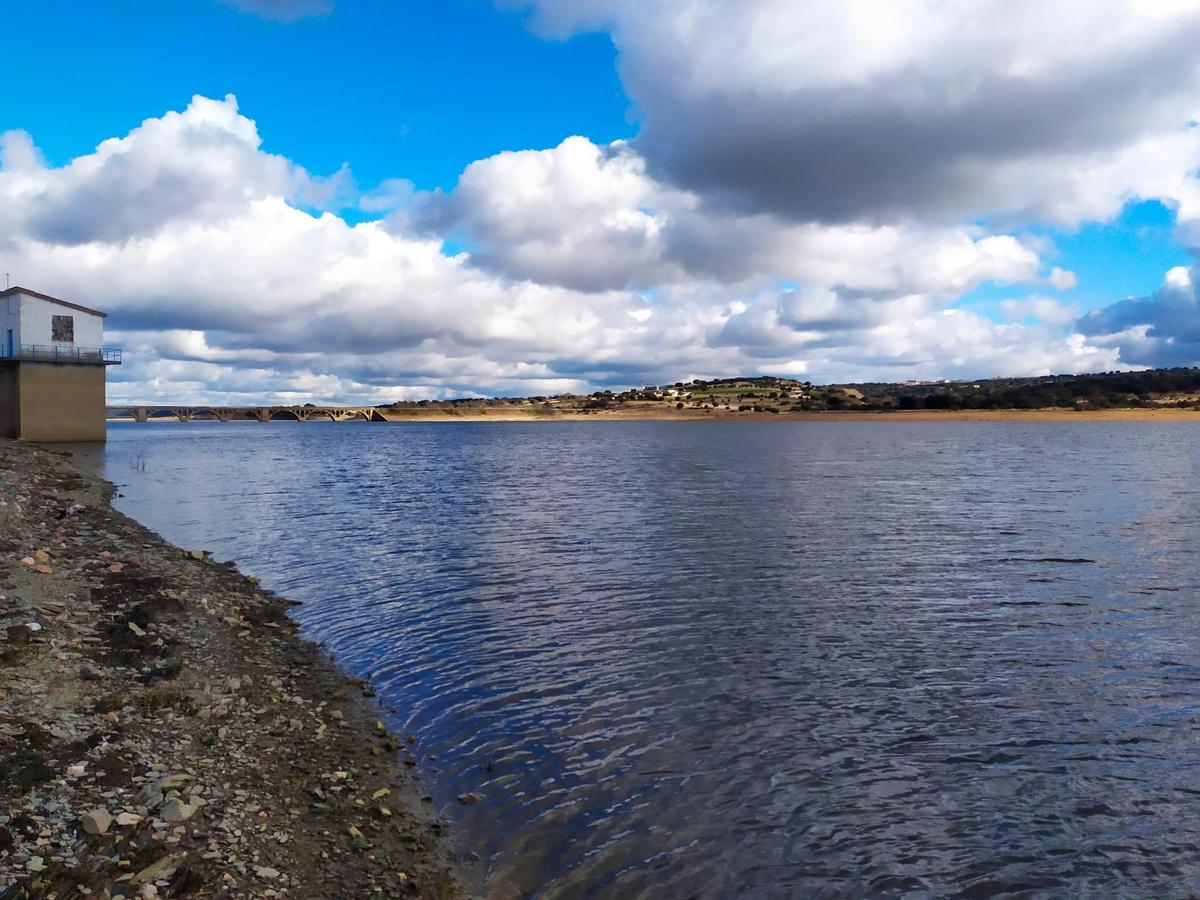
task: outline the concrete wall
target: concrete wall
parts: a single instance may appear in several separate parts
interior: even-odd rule
[[[105,370],[103,366],[21,362],[0,366],[0,428],[7,426],[6,436],[41,442],[76,441],[104,441],[106,437],[105,404]]]
[[[0,362],[0,437],[15,438],[19,436],[19,395],[18,364]],[[5,302],[0,300],[0,307]]]
[[[71,308],[22,294],[20,298],[20,314],[19,343],[45,345],[72,346],[84,348],[99,348],[103,346],[103,318]],[[70,315],[74,321],[74,341],[70,344],[52,341],[52,328],[51,317],[57,315]],[[5,335],[0,331],[0,340]]]

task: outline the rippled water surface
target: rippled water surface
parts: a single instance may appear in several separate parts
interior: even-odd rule
[[[1200,891],[1200,427],[1184,423],[625,423],[527,424],[203,423],[111,426],[103,471],[124,487],[119,507],[184,546],[208,548],[302,603],[294,614],[350,671],[371,677],[396,726],[416,735],[422,780],[467,847],[483,855],[493,896],[824,896],[1019,891],[1041,894],[1182,896]],[[471,790],[485,799],[464,807],[454,797]]]

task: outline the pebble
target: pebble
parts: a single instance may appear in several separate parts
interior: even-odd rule
[[[160,812],[161,818],[166,822],[172,824],[180,823],[189,820],[196,812],[199,806],[176,799],[168,802]]]
[[[113,822],[113,818],[108,811],[102,808],[98,808],[84,814],[81,818],[82,826],[85,832],[91,835],[102,835],[106,833]]]

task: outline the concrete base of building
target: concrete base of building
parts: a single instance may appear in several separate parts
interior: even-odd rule
[[[36,442],[102,442],[106,440],[105,389],[105,367],[101,365],[62,364],[24,361],[0,362],[0,435]]]

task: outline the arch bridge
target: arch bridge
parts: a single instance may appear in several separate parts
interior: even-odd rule
[[[299,406],[225,407],[213,406],[111,406],[106,409],[108,419],[132,419],[137,422],[166,419],[175,419],[182,423],[194,421],[219,421],[223,422],[249,420],[262,422],[275,421],[307,421],[315,419],[325,419],[336,422],[356,420],[374,422],[387,421],[386,417],[374,407],[321,407],[309,405]]]

